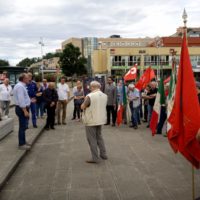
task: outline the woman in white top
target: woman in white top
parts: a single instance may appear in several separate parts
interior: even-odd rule
[[[9,79],[7,78],[5,78],[3,82],[4,83],[0,85],[0,103],[2,111],[2,115],[8,116],[9,112],[9,107],[11,99],[12,88],[9,84]]]

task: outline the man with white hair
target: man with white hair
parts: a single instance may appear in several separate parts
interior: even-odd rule
[[[134,84],[129,84],[128,88],[128,92],[127,97],[128,99],[131,112],[131,117],[132,125],[129,127],[133,127],[135,129],[139,128],[138,127],[138,117],[139,113],[140,99],[140,94],[138,89],[136,89]]]
[[[2,115],[3,114],[6,116],[8,116],[9,112],[9,107],[11,99],[11,96],[12,88],[9,84],[9,79],[7,78],[5,78],[3,82],[4,83],[0,85],[0,103],[2,111]]]
[[[102,127],[105,123],[107,119],[106,115],[107,95],[100,91],[101,86],[100,83],[96,81],[92,81],[90,84],[91,93],[89,93],[86,97],[84,102],[81,106],[81,109],[84,110],[83,115],[83,121],[85,125],[86,129],[86,134],[87,138],[90,148],[92,156],[91,160],[85,161],[88,163],[97,163],[100,161],[98,151],[98,147],[100,152],[100,157],[105,160],[107,159],[106,150],[103,138],[101,133]]]

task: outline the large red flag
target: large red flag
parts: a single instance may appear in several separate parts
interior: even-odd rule
[[[118,105],[117,116],[117,121],[116,119],[117,122],[118,127],[120,124],[121,124],[123,120],[123,105],[121,104]]]
[[[138,82],[136,83],[135,87],[140,90],[144,89],[153,78],[155,78],[155,74],[153,69],[150,68],[152,67],[148,67],[144,73],[140,78]]]
[[[168,120],[171,125],[171,129],[168,133],[168,138],[171,145],[175,152],[179,151],[185,157],[198,169],[200,166],[200,145],[196,139],[197,132],[200,127],[200,109],[196,89],[194,77],[190,60],[189,55],[187,44],[186,34],[184,34],[182,45],[180,60],[180,65],[179,65],[177,82],[176,89],[174,104],[173,108]]]
[[[124,79],[126,81],[132,80],[136,79],[137,75],[137,65],[135,65],[125,74]]]

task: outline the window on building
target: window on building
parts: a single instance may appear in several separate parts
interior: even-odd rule
[[[140,63],[141,61],[141,56],[128,56],[128,66],[132,66],[136,64],[138,65],[142,64]]]

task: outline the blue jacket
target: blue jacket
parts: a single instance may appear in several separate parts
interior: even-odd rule
[[[33,81],[31,81],[31,82],[27,84],[27,89],[29,97],[32,98],[36,97],[37,90],[37,86],[35,82]]]

